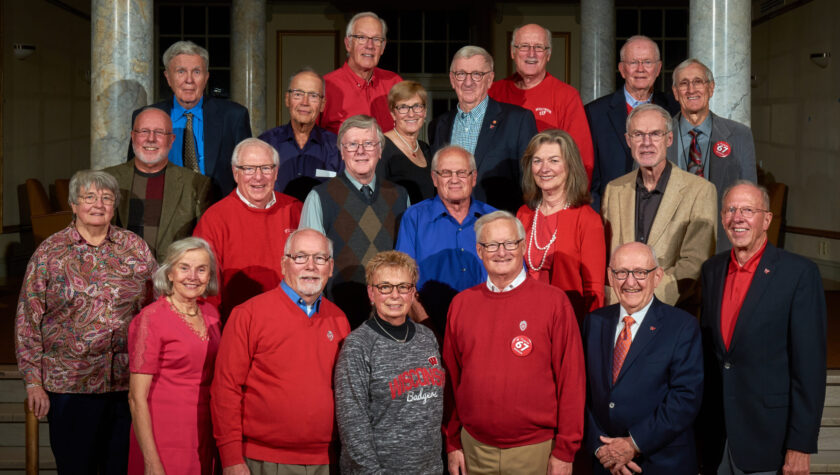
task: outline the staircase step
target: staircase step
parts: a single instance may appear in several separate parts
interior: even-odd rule
[[[811,456],[811,475],[832,474],[840,473],[840,450],[820,450],[820,452]]]
[[[0,365],[0,403],[21,403],[26,397],[26,391],[19,372],[16,365]]]
[[[836,406],[840,406],[840,370],[828,370],[827,375],[825,406],[829,407]]]
[[[840,454],[840,427],[821,427],[818,442],[818,449],[820,452],[825,451],[839,451],[836,453]]]
[[[25,468],[25,451],[24,447],[0,447],[0,473],[6,475],[8,470],[19,470],[22,472]],[[49,450],[39,450],[39,462],[40,474],[48,473],[47,470],[55,470],[56,466],[54,458]]]
[[[840,427],[840,407],[834,406],[828,406],[823,408],[823,412],[821,426],[824,427]]]

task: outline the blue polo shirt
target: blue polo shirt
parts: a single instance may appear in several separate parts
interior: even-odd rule
[[[311,131],[307,142],[302,149],[297,145],[291,123],[264,132],[258,137],[270,144],[278,151],[280,158],[275,190],[289,194],[285,189],[294,181],[292,188],[299,182],[304,187],[309,186],[303,193],[302,201],[313,186],[335,176],[345,168],[337,144],[337,136],[331,132],[316,126]]]
[[[168,155],[169,161],[178,166],[183,166],[183,152],[184,132],[186,125],[186,118],[185,113],[190,111],[193,115],[193,133],[195,141],[198,165],[201,173],[206,174],[205,164],[204,141],[203,98],[200,99],[197,105],[190,109],[185,109],[178,103],[177,99],[173,96],[173,106],[170,113],[175,139]]]

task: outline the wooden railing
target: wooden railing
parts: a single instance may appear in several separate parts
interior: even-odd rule
[[[24,400],[25,417],[25,470],[27,475],[38,475],[39,469],[39,421],[34,412],[29,408],[28,398]]]

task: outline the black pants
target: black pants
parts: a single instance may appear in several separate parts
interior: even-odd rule
[[[90,474],[111,475],[125,475],[127,467],[131,421],[127,391],[100,394],[65,394],[48,392],[50,407],[48,415],[51,448],[55,457],[58,473],[64,475],[85,475]]]

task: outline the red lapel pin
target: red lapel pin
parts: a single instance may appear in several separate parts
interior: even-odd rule
[[[767,268],[765,268],[764,271],[765,274],[769,274],[770,272],[771,271]]]

